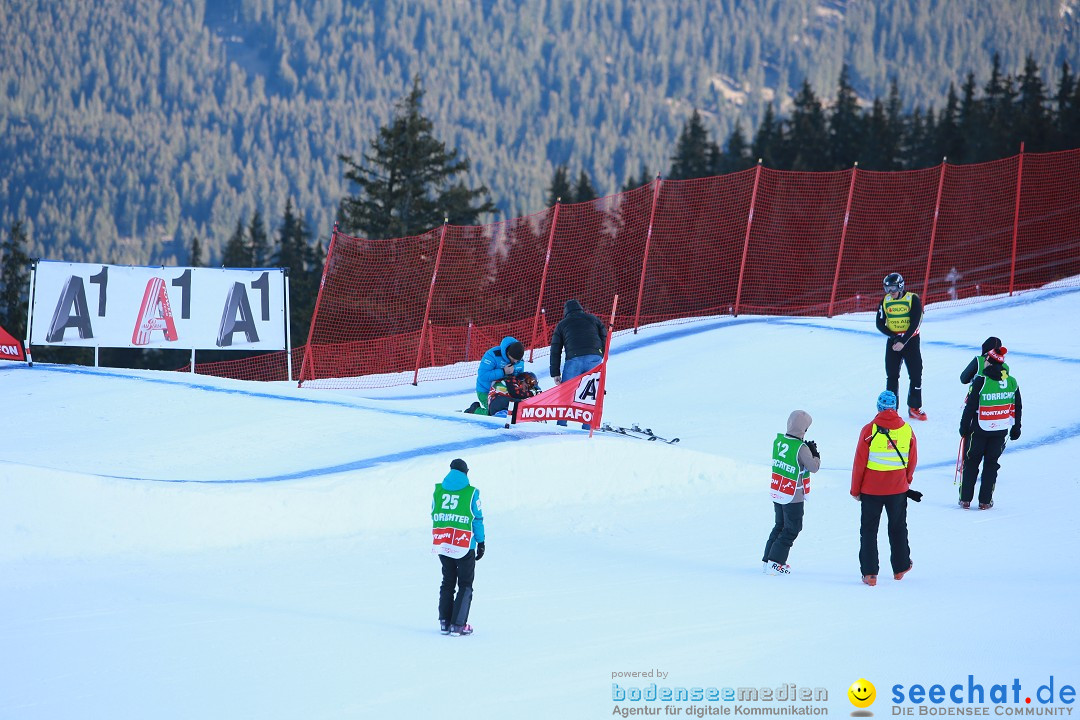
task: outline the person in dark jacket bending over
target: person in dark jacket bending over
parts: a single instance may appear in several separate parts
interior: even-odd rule
[[[964,409],[959,430],[962,437],[966,438],[966,448],[959,503],[964,509],[970,508],[974,493],[974,487],[981,463],[983,467],[979,493],[979,510],[989,510],[993,505],[993,497],[999,465],[998,461],[1005,448],[1006,438],[1017,440],[1021,433],[1022,400],[1017,381],[1010,375],[1004,362],[1007,349],[1000,346],[987,352],[982,374],[974,376]]]
[[[607,328],[599,318],[584,311],[580,303],[574,299],[565,301],[563,318],[558,324],[553,332],[550,349],[550,374],[556,384],[562,383],[563,378],[570,379],[581,375],[593,369],[602,362],[607,335]],[[559,370],[564,350],[566,357],[565,365]],[[557,425],[566,426],[566,421],[558,421]],[[582,427],[588,429],[587,424]]]

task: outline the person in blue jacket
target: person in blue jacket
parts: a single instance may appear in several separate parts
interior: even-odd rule
[[[473,628],[467,623],[471,606],[475,565],[485,554],[485,529],[478,488],[471,487],[467,473],[469,469],[464,459],[456,458],[450,464],[450,471],[435,488],[432,506],[433,534],[433,551],[439,555],[442,571],[438,608],[441,632],[445,635],[459,636],[472,634]]]
[[[488,415],[489,393],[494,383],[525,371],[524,360],[524,348],[521,342],[508,335],[496,346],[485,352],[480,361],[477,374],[476,393],[479,401],[474,403],[464,412],[480,415]]]

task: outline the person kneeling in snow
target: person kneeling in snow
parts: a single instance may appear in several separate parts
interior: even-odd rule
[[[805,495],[810,492],[810,474],[820,469],[820,458],[815,441],[804,441],[805,434],[812,422],[811,416],[806,411],[796,410],[788,416],[786,434],[777,434],[772,447],[772,472],[771,495],[774,506],[775,524],[768,538],[762,559],[764,571],[776,575],[790,574],[790,566],[786,563],[789,552],[802,527]]]
[[[479,401],[475,401],[463,412],[480,415],[488,415],[489,393],[495,383],[525,371],[523,359],[525,351],[522,343],[508,335],[499,344],[486,351],[480,361],[477,372],[476,393]]]

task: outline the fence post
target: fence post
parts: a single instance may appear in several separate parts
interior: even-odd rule
[[[936,197],[927,261],[922,288],[922,300],[924,308],[930,301],[929,294],[929,281],[938,224],[941,200],[945,175],[947,157],[943,157],[939,177],[939,182]]]
[[[310,371],[313,376],[309,379],[314,379],[313,360],[311,356],[312,350],[311,346],[314,330],[318,317],[328,272],[332,264],[331,260],[333,256],[336,239],[339,233],[337,223],[335,223],[325,259],[323,272],[316,301],[309,326],[309,333],[305,347],[304,356],[301,366],[301,371],[298,382],[298,387],[302,387],[303,380],[308,379],[306,374]]]
[[[1015,271],[1018,240],[1018,229],[1021,194],[1022,173],[1024,160],[1025,143],[1021,141],[1016,186],[1016,195],[1015,204],[1011,259],[1009,286],[1009,296],[1012,296],[1014,291]]]
[[[424,347],[425,334],[429,320],[430,309],[433,297],[433,292],[436,281],[441,259],[445,238],[447,232],[448,218],[444,218],[444,223],[441,230],[438,249],[429,287],[429,293],[426,304],[425,311],[420,330],[420,337],[418,341],[418,349],[414,374],[414,378],[412,383],[415,387],[418,383],[418,375]]]
[[[735,304],[733,310],[733,316],[738,316],[740,307],[742,287],[754,212],[757,194],[762,167],[762,160],[759,158],[755,171],[753,187],[744,240],[744,244],[740,266]]]
[[[555,232],[561,204],[561,197],[556,200],[553,217],[549,234],[548,242],[535,313],[530,345],[529,362],[532,363],[537,337],[537,330],[544,294]]]
[[[662,183],[659,173],[654,181],[653,196],[648,225],[639,284],[638,294],[635,312],[634,323],[634,334],[638,333],[641,305],[642,307],[644,285],[654,223],[656,209]]]
[[[854,162],[843,222],[833,283],[827,313],[827,317],[832,317],[833,313],[835,300],[845,244],[853,196],[853,191],[855,186],[858,162]]]

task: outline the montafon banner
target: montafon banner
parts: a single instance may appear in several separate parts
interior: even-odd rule
[[[282,350],[286,347],[285,273],[283,269],[248,269],[172,267],[143,267],[40,261],[35,268],[32,301],[30,345],[56,345],[90,347],[174,347],[180,349]]]

